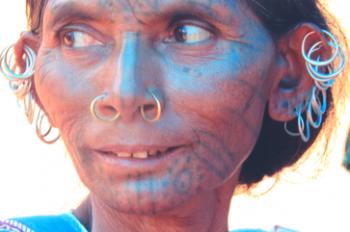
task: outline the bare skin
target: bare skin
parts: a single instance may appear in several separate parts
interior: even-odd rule
[[[207,231],[222,232],[228,230],[227,221],[231,196],[238,183],[239,170],[253,148],[258,138],[265,107],[269,100],[269,113],[275,120],[284,121],[294,118],[293,107],[304,100],[312,83],[306,76],[298,46],[303,36],[310,30],[318,30],[309,25],[297,28],[276,44],[259,20],[242,1],[220,0],[166,0],[158,1],[90,0],[50,0],[45,9],[42,32],[40,36],[24,34],[16,49],[21,52],[21,45],[25,43],[36,49],[38,55],[34,77],[37,100],[48,116],[52,125],[59,129],[81,179],[91,191],[90,197],[76,214],[91,231]],[[177,151],[161,159],[147,160],[122,159],[110,154],[116,150],[133,152],[175,146]],[[107,115],[119,112],[121,117],[113,123],[96,120],[89,111],[91,100],[102,94],[107,94],[107,98],[100,102],[98,110]],[[151,89],[157,93],[163,109],[161,119],[154,123],[145,122],[140,113],[140,107],[147,105],[147,113],[153,115],[158,110],[150,93]],[[297,79],[296,84],[285,89],[281,83],[287,79]]]

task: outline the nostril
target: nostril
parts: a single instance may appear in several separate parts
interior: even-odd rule
[[[147,117],[151,118],[155,117],[155,116],[157,113],[156,106],[155,106],[152,104],[146,104],[142,106],[141,107],[144,113]]]
[[[156,107],[152,104],[147,104],[143,105],[143,107],[145,112],[149,111],[153,111],[155,108]]]
[[[101,107],[100,112],[103,116],[108,117],[112,117],[117,114],[119,114],[119,113],[114,107],[110,106],[103,106],[105,107]]]

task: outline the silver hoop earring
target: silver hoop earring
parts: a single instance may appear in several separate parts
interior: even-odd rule
[[[21,100],[27,96],[30,92],[31,86],[32,86],[32,82],[31,79],[26,79],[28,80],[18,81],[9,81],[9,84],[10,88],[15,95],[17,99],[17,100]]]
[[[315,85],[312,89],[312,93],[309,101],[306,113],[307,119],[311,126],[316,129],[320,127],[322,123],[323,115],[326,111],[327,105],[327,98],[326,91],[324,90],[319,90]],[[322,100],[318,99],[320,94],[322,95]],[[313,115],[315,115],[317,119],[315,121]]]
[[[45,119],[47,120],[47,116],[46,115],[43,111],[39,110],[38,114],[37,112],[36,125],[36,133],[40,140],[45,143],[47,144],[51,144],[55,143],[60,137],[60,134],[59,134],[55,137],[51,139],[48,138],[53,128],[48,121],[48,127],[45,132],[43,129],[44,118]]]
[[[313,80],[318,89],[323,89],[325,90],[329,88],[333,85],[336,78],[344,69],[346,64],[346,56],[343,50],[335,36],[331,33],[325,30],[321,30],[323,34],[330,39],[326,44],[331,48],[332,52],[331,57],[325,60],[321,60],[320,55],[313,59],[313,55],[318,51],[324,46],[322,41],[320,41],[311,46],[306,53],[306,43],[308,39],[311,35],[315,33],[314,31],[307,34],[305,36],[302,43],[302,55],[305,61],[306,66],[308,73]],[[332,66],[337,59],[338,61],[338,65],[336,68],[332,67]],[[323,72],[322,73],[321,68],[323,68]]]
[[[36,56],[35,52],[29,47],[28,46],[24,46],[24,48],[25,70],[22,72],[18,72],[18,67],[15,62],[14,57],[14,52],[13,45],[11,45],[3,50],[0,56],[0,72],[10,81],[22,81],[27,79],[31,77],[34,73],[34,71]]]
[[[142,105],[140,109],[141,114],[144,120],[148,122],[155,122],[159,120],[160,120],[162,112],[162,108],[160,100],[157,97],[152,91],[148,92],[151,94],[154,99],[156,104],[157,112],[155,116],[156,117],[150,118],[148,117],[145,112],[145,107],[148,105]]]
[[[33,123],[34,115],[35,113],[36,103],[31,93],[29,93],[23,98],[23,102],[24,110],[25,114],[29,123],[31,124]]]
[[[0,56],[0,71],[9,82],[10,88],[16,96],[17,100],[21,100],[25,98],[28,94],[32,85],[32,81],[31,78],[34,73],[34,69],[36,57],[35,53],[30,47],[26,46],[24,48],[24,54],[25,68],[24,72],[20,73],[17,72],[19,68],[16,63],[14,57],[14,51],[13,45],[8,47],[3,50]]]
[[[300,136],[304,142],[308,142],[311,136],[310,130],[310,126],[317,129],[322,125],[323,115],[326,111],[327,107],[327,95],[326,90],[319,89],[314,85],[312,88],[311,96],[309,97],[307,101],[302,104],[295,109],[295,113],[297,120],[298,132],[294,132],[290,131],[287,127],[287,122],[285,122],[284,127],[286,133],[292,136]],[[306,118],[304,119],[302,112],[306,104]],[[320,99],[320,95],[322,96],[322,100]],[[313,117],[316,116],[316,119]]]
[[[96,106],[98,102],[102,100],[108,96],[105,94],[98,96],[93,99],[90,105],[90,112],[94,118],[95,118],[101,121],[110,122],[116,121],[119,117],[120,116],[120,112],[116,111],[116,112],[113,116],[109,117],[104,116],[100,113],[98,111]]]
[[[310,138],[310,126],[308,120],[304,120],[302,113],[304,107],[303,104],[302,104],[295,109],[295,113],[297,118],[298,132],[293,132],[289,130],[287,126],[287,122],[284,123],[284,128],[286,132],[288,135],[296,137],[296,136],[300,136],[303,141],[307,143]]]

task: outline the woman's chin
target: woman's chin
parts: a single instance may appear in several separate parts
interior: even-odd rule
[[[194,197],[195,193],[189,193],[185,195],[181,195],[169,193],[169,191],[163,191],[152,193],[147,192],[149,191],[139,191],[141,192],[127,190],[122,194],[118,194],[118,196],[112,194],[108,194],[104,193],[102,206],[112,209],[112,210],[120,213],[136,215],[153,216],[160,214],[164,215],[184,206],[191,203],[191,199]],[[101,193],[100,192],[98,196],[94,195],[98,203],[101,199]]]

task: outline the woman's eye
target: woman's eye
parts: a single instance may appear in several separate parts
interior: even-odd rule
[[[62,41],[65,46],[75,48],[80,48],[98,45],[101,45],[102,43],[93,37],[86,33],[79,31],[67,31],[69,32],[65,32],[62,37]]]
[[[192,25],[180,25],[182,26],[178,26],[173,30],[172,34],[173,40],[178,43],[191,44],[199,43],[204,42],[208,40],[212,37],[212,33],[205,29],[201,27]]]

